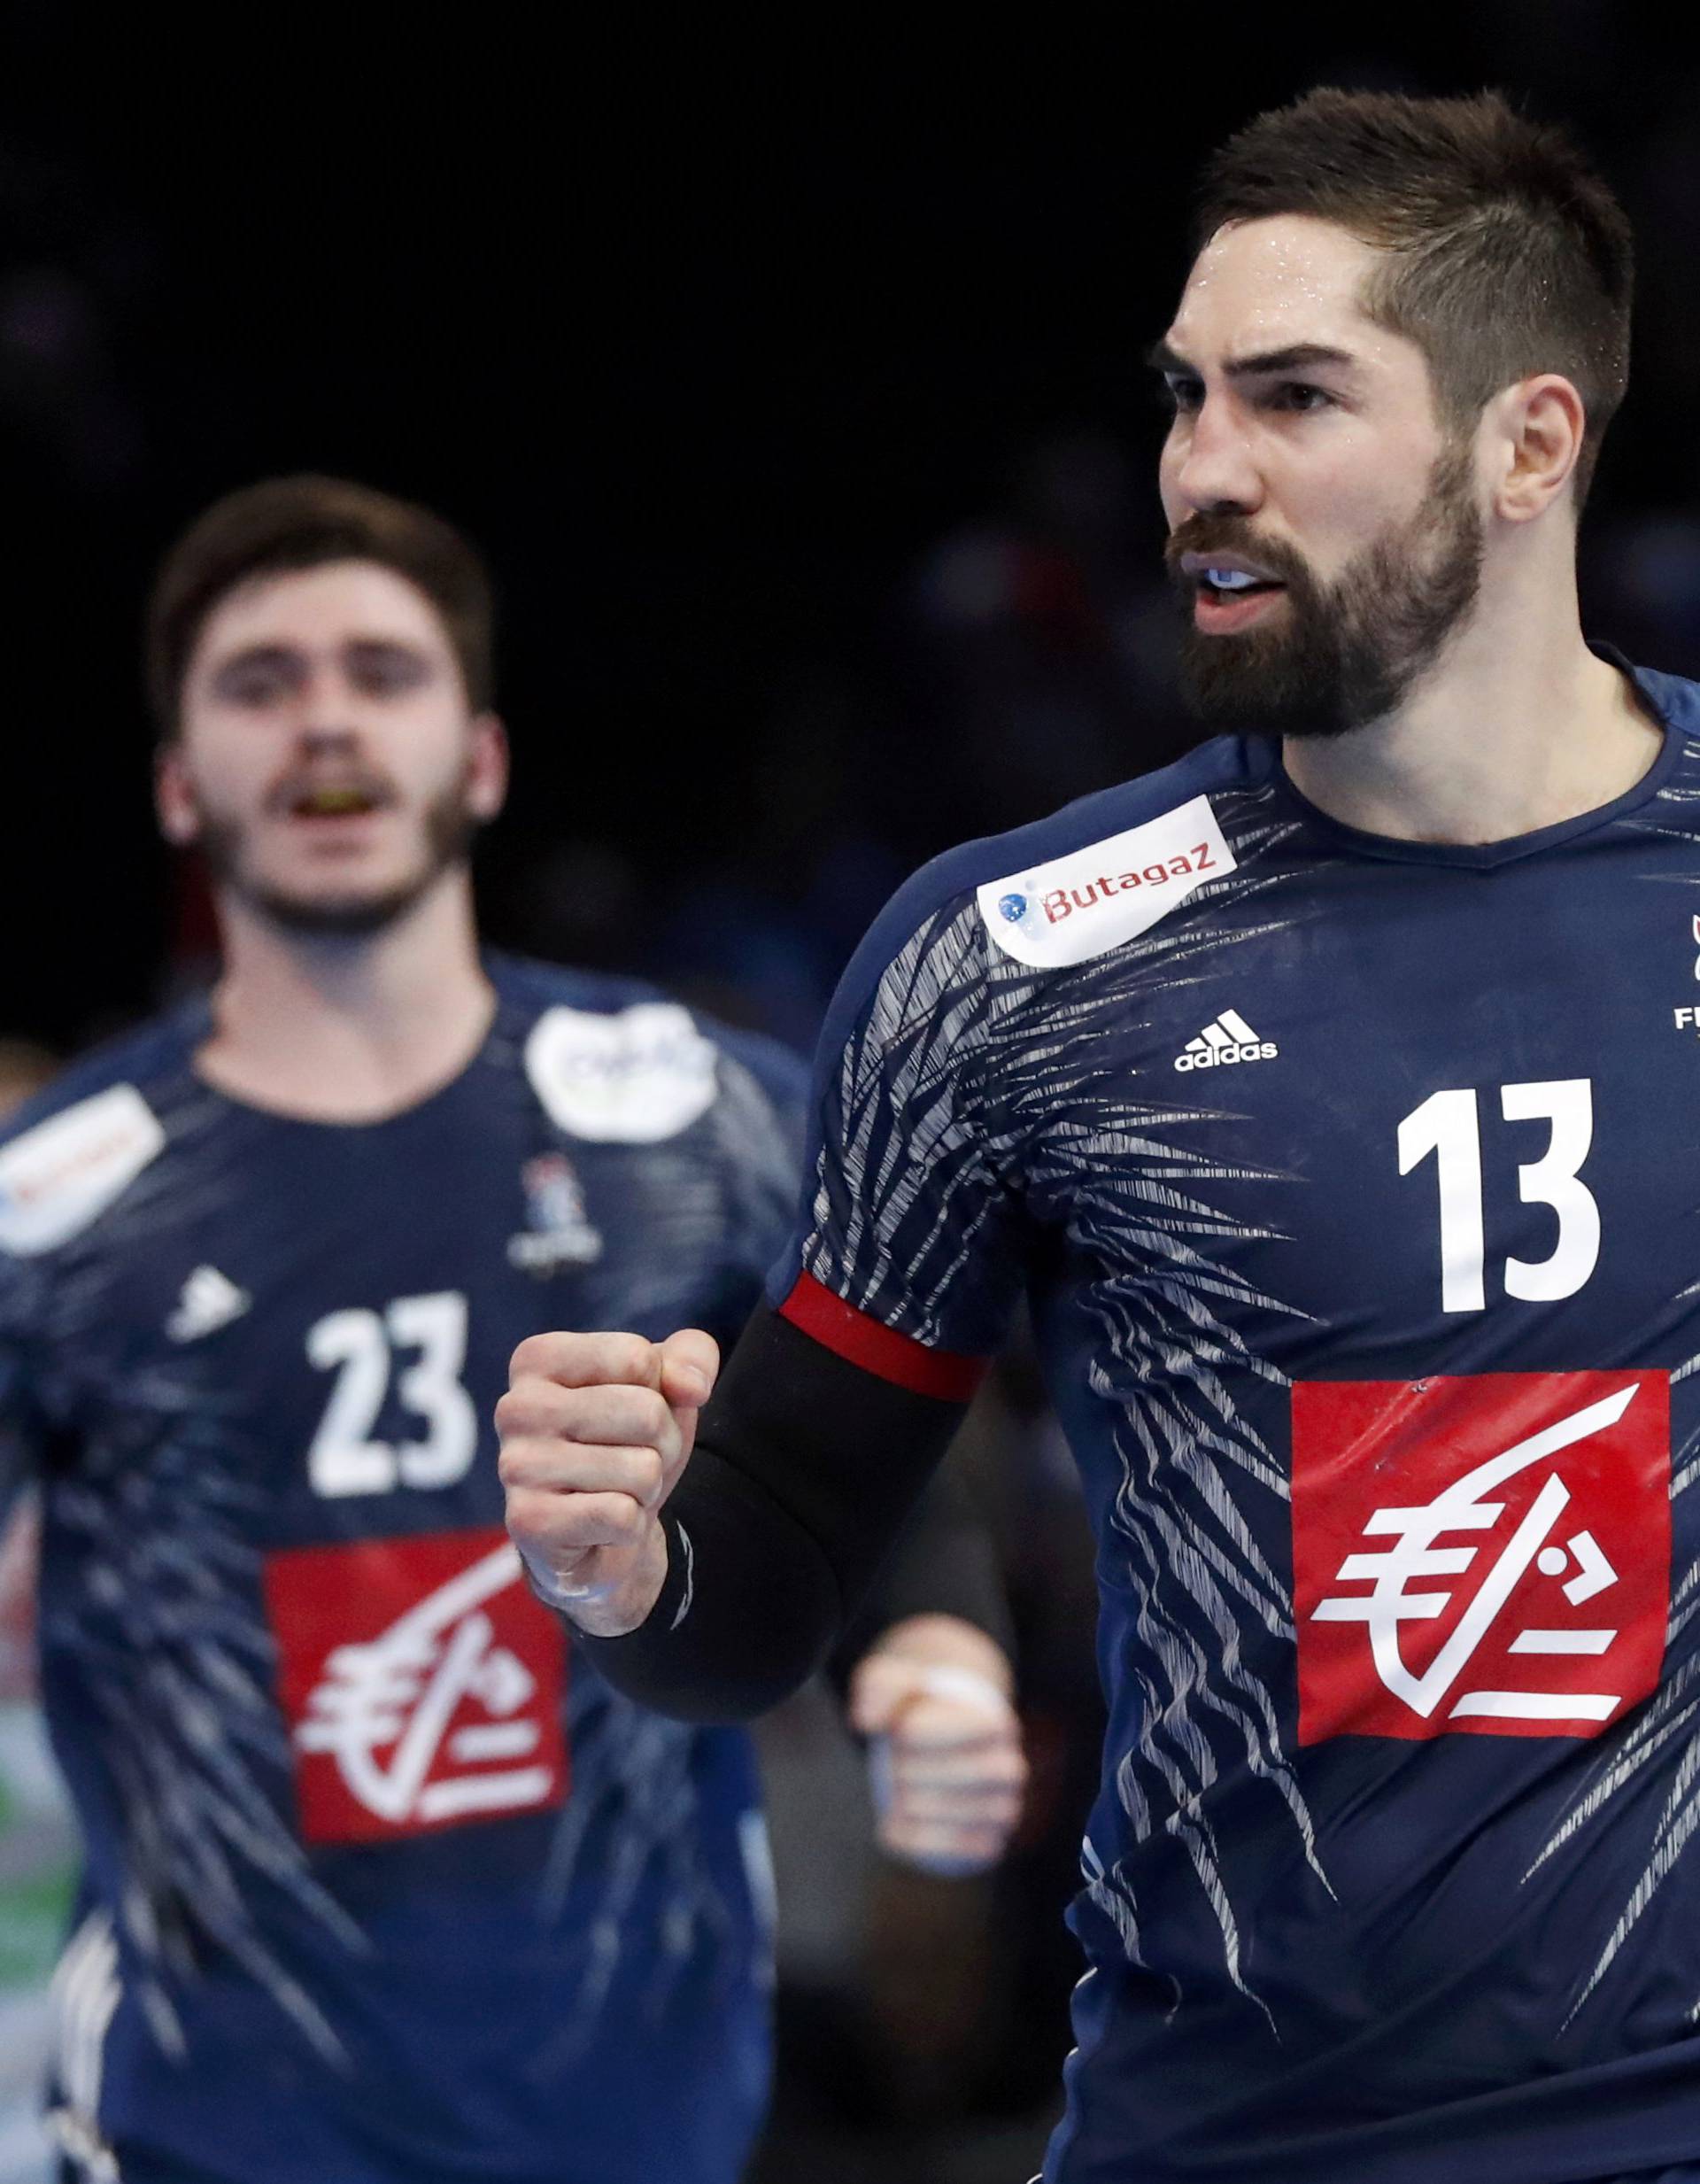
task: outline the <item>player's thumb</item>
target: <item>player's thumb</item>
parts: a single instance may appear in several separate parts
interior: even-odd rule
[[[916,1664],[892,1654],[873,1653],[862,1660],[852,1675],[847,1694],[847,1709],[851,1728],[861,1736],[874,1737],[888,1733],[903,1708],[923,1693],[923,1684]]]
[[[676,1332],[659,1345],[661,1391],[675,1412],[695,1412],[706,1402],[717,1377],[720,1360],[719,1348],[712,1337],[700,1329],[688,1328]]]

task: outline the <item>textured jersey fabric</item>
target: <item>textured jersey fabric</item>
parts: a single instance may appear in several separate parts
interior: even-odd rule
[[[1072,1917],[1088,1957],[1051,2184],[1410,2184],[1439,2177],[1580,2184],[1700,2158],[1700,687],[1642,673],[1639,690],[1665,733],[1651,771],[1613,805],[1534,835],[1477,848],[1382,840],[1332,822],[1296,793],[1271,744],[1224,738],[1169,769],[931,864],[895,900],[847,973],[823,1044],[805,1214],[769,1295],[796,1325],[874,1375],[935,1396],[965,1392],[1024,1289],[1094,1522],[1109,1733]]]
[[[223,1097],[194,1073],[205,1011],[190,1006],[81,1064],[16,1122],[0,1152],[0,1406],[10,1476],[39,1475],[45,1502],[40,1618],[43,1700],[87,1840],[83,1897],[60,1976],[55,2127],[82,2175],[178,2184],[731,2184],[757,2127],[768,2075],[768,1926],[755,1779],[745,1737],[661,1721],[614,1693],[528,1593],[502,1525],[491,1412],[516,1342],[545,1326],[737,1330],[785,1232],[795,1193],[802,1074],[788,1056],[616,982],[493,958],[498,1011],[481,1053],[454,1082],[393,1120],[348,1127],[286,1119]]]

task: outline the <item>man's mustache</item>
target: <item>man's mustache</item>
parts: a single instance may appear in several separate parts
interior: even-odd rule
[[[1283,542],[1266,538],[1245,517],[1198,513],[1187,517],[1171,534],[1164,546],[1164,561],[1169,577],[1182,588],[1190,590],[1195,580],[1180,568],[1181,557],[1189,554],[1240,554],[1279,583],[1311,590],[1317,588],[1310,569],[1302,555]]]
[[[266,794],[264,808],[268,816],[287,817],[313,800],[327,794],[352,797],[369,808],[389,807],[401,802],[398,787],[387,775],[368,766],[322,765],[293,768],[278,777]]]

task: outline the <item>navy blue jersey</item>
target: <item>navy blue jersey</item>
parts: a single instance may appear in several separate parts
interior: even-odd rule
[[[449,1086],[395,1119],[352,1127],[289,1119],[225,1098],[195,1073],[205,1007],[190,1007],[82,1064],[22,1117],[0,1154],[0,1406],[12,1477],[33,1467],[44,1484],[40,1631],[43,1700],[88,1845],[82,1908],[60,1977],[56,2127],[92,2177],[154,2184],[730,2184],[758,2125],[768,2068],[765,1855],[747,1739],[648,1716],[611,1692],[528,1592],[504,1530],[491,1413],[514,1344],[541,1327],[738,1329],[783,1238],[795,1197],[803,1086],[790,1057],[615,982],[497,959],[498,1014],[477,1058]]]
[[[1024,1286],[1095,1524],[1109,1737],[1073,1919],[1086,1951],[1067,2108],[1046,2169],[1054,2184],[1410,2184],[1421,2178],[1564,2184],[1700,2159],[1700,686],[1640,676],[1665,740],[1651,772],[1611,807],[1521,839],[1477,848],[1379,840],[1331,821],[1297,794],[1271,744],[1225,738],[1166,771],[935,863],[900,895],[852,966],[828,1026],[805,1217],[769,1291],[787,1316],[847,1358],[925,1393],[962,1395]]]

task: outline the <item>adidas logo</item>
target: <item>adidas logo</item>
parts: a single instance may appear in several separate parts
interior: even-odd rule
[[[245,1313],[252,1304],[251,1297],[214,1267],[205,1264],[196,1267],[184,1282],[176,1307],[166,1323],[166,1331],[171,1340],[182,1344],[199,1339]]]
[[[1274,1042],[1263,1041],[1237,1011],[1226,1009],[1197,1036],[1191,1040],[1174,1063],[1176,1070],[1183,1072],[1275,1057],[1279,1050]]]

